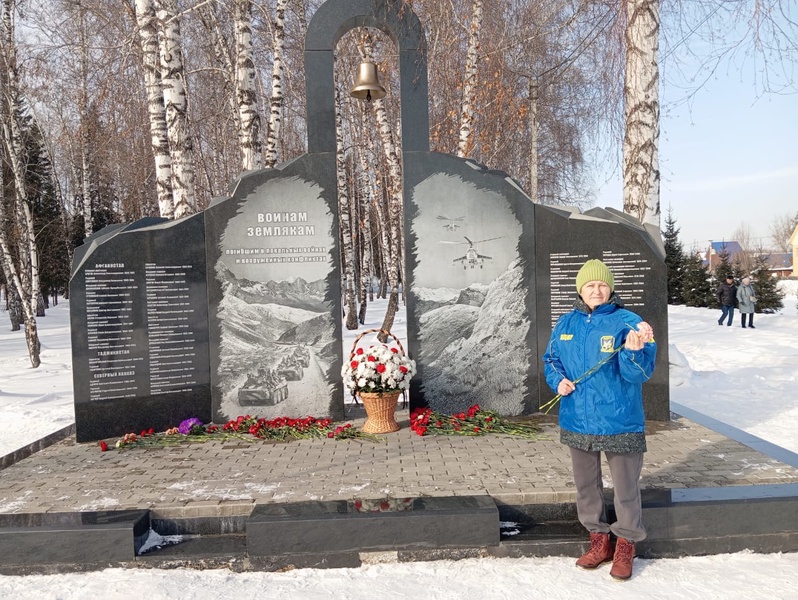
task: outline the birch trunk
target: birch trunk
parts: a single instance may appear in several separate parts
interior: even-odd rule
[[[276,15],[273,38],[274,46],[272,76],[272,90],[270,104],[269,124],[264,163],[268,167],[272,168],[277,164],[283,104],[283,85],[285,58],[285,42],[284,19],[288,0],[277,0]]]
[[[187,96],[184,81],[184,69],[182,53],[182,39],[177,11],[176,0],[155,0],[156,16],[158,20],[160,37],[159,43],[160,55],[161,77],[172,170],[172,190],[174,202],[174,218],[180,218],[197,211],[194,184],[195,170],[192,139],[190,135],[187,114]]]
[[[660,227],[660,177],[658,161],[659,121],[660,111],[658,93],[659,77],[658,66],[659,0],[626,0],[627,17],[626,36],[626,67],[624,91],[625,103],[625,133],[623,150],[624,212],[634,215],[642,222]]]
[[[383,252],[386,256],[384,262],[387,267],[387,276],[390,293],[388,306],[381,329],[389,332],[393,325],[396,311],[398,307],[401,252],[401,223],[403,211],[403,181],[400,151],[393,132],[384,100],[380,99],[372,102],[382,148],[387,167],[387,173],[384,187],[387,199],[387,214],[380,216],[383,239]],[[367,34],[361,41],[358,47],[362,59],[372,61],[372,43]],[[378,337],[382,342],[386,342],[387,336],[381,333]]]
[[[344,307],[346,318],[345,325],[348,330],[354,330],[358,327],[355,301],[354,284],[355,279],[354,270],[353,239],[351,224],[351,204],[347,187],[346,166],[342,127],[342,111],[340,89],[336,84],[335,89],[335,101],[336,111],[335,118],[336,140],[336,159],[337,187],[339,211],[339,221],[343,246],[342,251],[342,260],[344,287]]]
[[[151,143],[155,164],[156,191],[160,217],[174,218],[174,203],[171,178],[172,172],[167,130],[163,91],[161,87],[161,78],[158,39],[158,29],[153,0],[135,0],[135,14],[141,49],[147,99]]]
[[[398,150],[389,121],[384,101],[380,99],[374,101],[377,121],[383,149],[388,168],[386,189],[388,193],[388,209],[387,222],[389,230],[389,241],[388,252],[389,260],[387,272],[390,289],[389,301],[382,328],[387,331],[391,330],[398,305],[400,261],[400,222],[402,218],[403,198],[402,189],[402,170]]]
[[[229,95],[229,106],[231,110],[230,114],[237,132],[241,132],[241,121],[236,98],[235,70],[233,60],[221,29],[216,10],[216,3],[200,5],[198,12],[203,23],[211,36],[213,45],[213,52],[225,83],[232,91]]]
[[[536,81],[530,80],[529,87],[529,134],[530,138],[529,159],[529,176],[530,180],[528,193],[533,202],[539,202],[538,181],[539,142],[538,135],[538,120],[537,116],[538,104],[538,87]]]
[[[261,167],[260,114],[257,104],[256,83],[256,73],[253,53],[252,30],[252,0],[235,0],[233,8],[235,39],[235,93],[236,97],[239,146],[242,159],[242,171],[252,170]],[[278,2],[278,15],[280,11],[280,2]]]
[[[84,228],[84,236],[88,238],[93,232],[93,221],[92,200],[94,195],[92,191],[89,120],[88,61],[88,47],[85,34],[84,19],[84,10],[83,6],[78,6],[80,23],[80,79],[79,109],[81,136],[80,134],[81,152],[81,181],[82,209]]]
[[[483,0],[473,0],[470,28],[463,85],[458,146],[456,155],[461,158],[469,156],[473,148],[474,110],[473,106],[477,82],[480,39],[483,17]]]
[[[359,296],[360,306],[358,319],[361,324],[365,324],[366,311],[369,300],[374,300],[371,290],[372,274],[371,219],[370,218],[373,188],[372,183],[373,176],[369,163],[366,159],[365,151],[357,153],[360,163],[361,195],[361,211],[362,219],[359,224],[361,231],[362,250],[361,267],[361,286],[359,290]],[[365,119],[361,118],[361,124],[365,124]],[[366,113],[362,113],[362,118]]]
[[[26,187],[24,158],[25,149],[18,109],[19,92],[14,21],[15,0],[4,0],[2,8],[2,34],[0,38],[2,61],[2,119],[3,144],[13,180],[15,223],[15,249],[11,247],[11,241],[6,236],[5,227],[0,227],[0,250],[4,264],[4,270],[20,299],[24,316],[26,341],[32,368],[36,368],[41,365],[40,354],[41,346],[38,336],[36,316],[40,294],[39,269],[39,257],[36,245],[33,219]],[[0,223],[6,223],[5,203],[0,201]],[[15,256],[19,263],[15,264]],[[6,189],[5,184],[0,189]]]

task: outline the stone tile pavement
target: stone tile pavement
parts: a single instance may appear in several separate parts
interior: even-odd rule
[[[406,416],[401,431],[383,436],[384,444],[367,441],[300,440],[283,443],[231,441],[213,441],[168,447],[101,452],[97,444],[76,444],[74,435],[0,470],[0,513],[28,513],[125,509],[150,509],[153,518],[232,517],[249,515],[255,503],[372,498],[488,494],[501,504],[520,505],[542,503],[571,502],[575,500],[567,449],[559,443],[555,421],[548,418],[542,422],[544,439],[531,441],[496,434],[480,437],[418,436],[409,430]],[[670,422],[649,424],[648,445],[642,479],[642,489],[696,488],[798,483],[798,468],[785,464],[684,417],[674,416]]]

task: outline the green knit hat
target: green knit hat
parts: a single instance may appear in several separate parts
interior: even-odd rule
[[[607,266],[601,261],[597,259],[591,259],[584,264],[579,271],[576,278],[576,284],[577,292],[581,294],[581,289],[587,282],[594,281],[600,281],[604,282],[609,286],[611,290],[614,290],[614,276]]]

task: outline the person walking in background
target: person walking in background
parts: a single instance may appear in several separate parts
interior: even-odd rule
[[[727,323],[728,327],[732,325],[735,304],[737,296],[737,292],[732,274],[727,274],[725,282],[721,283],[716,293],[716,295],[722,311],[722,315],[718,321],[718,325],[722,325],[724,320],[728,317]]]
[[[746,329],[746,316],[749,319],[747,327],[751,328],[755,328],[753,324],[753,318],[755,310],[756,298],[754,289],[749,276],[746,276],[742,279],[741,286],[736,289],[736,297],[739,310],[741,314],[741,319],[742,327]]]
[[[587,260],[576,276],[576,289],[579,295],[572,311],[561,316],[554,327],[543,359],[547,384],[560,395],[559,420],[561,442],[570,448],[574,481],[577,489],[577,511],[579,520],[590,534],[590,549],[575,562],[580,568],[593,569],[612,559],[611,577],[623,580],[632,576],[635,543],[645,540],[646,532],[642,522],[642,507],[639,481],[646,447],[642,384],[650,378],[654,370],[656,351],[652,328],[636,314],[626,309],[614,291],[614,276],[607,266],[599,260]],[[603,494],[601,452],[605,454],[613,482],[616,521],[609,524]],[[614,550],[611,534],[615,536]]]

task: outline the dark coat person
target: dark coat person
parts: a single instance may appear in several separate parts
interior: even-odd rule
[[[737,295],[737,289],[734,283],[733,275],[728,274],[724,283],[721,283],[716,293],[717,298],[723,313],[718,321],[719,326],[723,324],[723,321],[727,319],[727,325],[731,327],[733,319],[734,311]]]

